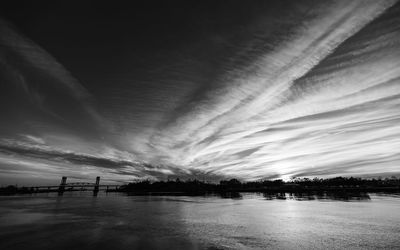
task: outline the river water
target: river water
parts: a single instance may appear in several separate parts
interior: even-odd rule
[[[367,194],[353,196],[319,195],[298,195],[282,194],[278,195],[246,194],[225,197],[215,196],[200,197],[178,196],[131,196],[115,193],[110,194],[100,193],[98,197],[93,197],[88,193],[71,192],[59,197],[54,194],[7,196],[0,197],[0,249],[139,249],[400,249],[400,195]]]

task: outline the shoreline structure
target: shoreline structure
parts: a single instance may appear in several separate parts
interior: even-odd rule
[[[122,192],[134,195],[201,195],[213,193],[231,193],[250,192],[273,193],[292,193],[323,192],[330,192],[334,193],[341,192],[381,192],[400,193],[400,179],[393,176],[390,178],[367,179],[350,177],[338,177],[326,179],[314,178],[315,179],[303,178],[295,178],[289,181],[277,180],[268,180],[248,182],[241,182],[237,179],[223,180],[217,184],[196,180],[181,181],[180,179],[164,181],[158,181],[152,182],[148,180],[129,183],[125,185],[99,185],[100,176],[96,178],[96,183],[85,183],[85,185],[76,185],[76,183],[66,184],[66,177],[63,177],[60,186],[54,186],[19,187],[15,186],[0,187],[0,195],[43,193],[58,192],[59,194],[70,191],[84,191],[93,190],[96,195],[100,187],[104,187],[100,190],[107,192]]]

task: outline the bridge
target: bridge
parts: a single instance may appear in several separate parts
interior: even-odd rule
[[[67,183],[67,177],[63,176],[65,177],[62,177],[60,185],[46,186],[37,186],[31,187],[29,188],[31,192],[45,193],[46,192],[58,192],[58,195],[62,196],[64,192],[77,191],[85,191],[92,190],[94,196],[97,196],[97,193],[101,190],[108,192],[111,191],[116,191],[121,186],[119,185],[100,185],[100,177],[96,177],[96,181],[94,183],[84,182],[77,182]]]

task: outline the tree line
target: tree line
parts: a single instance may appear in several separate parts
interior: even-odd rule
[[[258,181],[242,182],[237,179],[222,180],[218,183],[212,183],[201,181],[196,179],[192,180],[181,181],[180,179],[164,181],[149,181],[149,180],[133,182],[121,187],[120,191],[133,192],[185,192],[189,193],[204,192],[220,192],[235,191],[239,192],[252,191],[289,191],[324,190],[364,190],[369,191],[378,190],[399,190],[400,186],[400,179],[393,176],[390,178],[375,178],[369,179],[350,177],[339,177],[323,179],[324,178],[296,178],[286,181],[281,179],[273,180],[262,180]]]

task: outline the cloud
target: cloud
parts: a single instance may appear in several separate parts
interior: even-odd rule
[[[142,179],[149,179],[182,178],[200,178],[217,179],[216,176],[208,175],[194,171],[189,171],[170,166],[162,165],[155,166],[145,163],[133,160],[131,155],[114,149],[110,155],[105,152],[101,155],[92,155],[63,150],[34,142],[27,142],[3,139],[0,143],[0,163],[24,166],[22,173],[27,173],[33,171],[44,174],[52,173],[52,175],[62,175],[71,176],[75,179],[87,179],[88,174],[95,175],[100,172],[102,173],[102,178],[109,181],[122,181]],[[2,165],[2,170],[6,172],[16,171],[15,167],[8,169]]]
[[[100,114],[96,108],[94,97],[85,88],[70,72],[51,55],[34,42],[22,34],[9,23],[0,18],[0,76],[3,86],[1,97],[0,108],[4,120],[3,130],[8,129],[12,123],[22,127],[19,129],[27,129],[22,125],[28,122],[42,123],[46,126],[57,126],[75,130],[78,127],[91,126],[93,133],[97,127],[105,127],[109,124]]]
[[[252,178],[262,178],[271,174],[287,177],[293,176],[298,169],[310,169],[310,173],[329,164],[330,168],[329,172],[335,172],[335,165],[337,174],[345,174],[339,167],[343,165],[352,170],[350,162],[392,152],[397,145],[399,128],[394,121],[398,116],[399,72],[398,31],[385,27],[385,19],[360,32],[358,32],[395,2],[354,2],[350,3],[339,2],[330,6],[328,13],[324,7],[313,9],[314,18],[308,19],[291,34],[279,38],[279,45],[269,52],[258,51],[261,55],[253,60],[253,64],[244,69],[231,69],[221,80],[219,88],[211,90],[205,99],[197,103],[154,137],[152,143],[161,152],[170,157],[171,162],[178,162],[191,168]],[[379,168],[379,163],[370,160],[359,174],[370,172],[375,168]],[[367,135],[376,137],[376,143],[372,146],[364,141]],[[353,132],[353,140],[347,140],[349,130]],[[393,171],[397,161],[392,161],[389,168]],[[374,119],[383,119],[378,125],[374,125]],[[325,119],[332,112],[336,112],[336,116]],[[304,119],[299,123],[294,123],[294,119]],[[349,146],[357,148],[348,153]],[[383,137],[388,139],[384,142],[378,140]],[[241,152],[253,152],[247,156]],[[348,111],[354,114],[345,116]]]
[[[221,23],[217,28],[205,25],[207,31],[193,31],[194,35],[189,38],[178,28],[171,27],[172,40],[166,36],[155,38],[165,42],[162,49],[144,46],[130,41],[119,42],[125,55],[114,62],[103,62],[109,69],[104,72],[81,69],[88,78],[96,81],[81,84],[62,64],[47,52],[3,21],[0,21],[0,79],[5,83],[0,102],[0,110],[3,118],[0,124],[0,167],[3,176],[12,172],[29,175],[36,171],[50,176],[69,175],[85,179],[99,174],[109,180],[124,181],[137,178],[206,178],[211,180],[234,177],[246,180],[303,176],[321,176],[348,175],[367,176],[385,174],[398,174],[400,133],[400,6],[394,1],[361,0],[357,1],[292,2],[280,10],[261,6],[251,17],[225,23],[225,17],[210,19],[210,23]],[[85,59],[78,54],[69,56],[80,62]],[[131,27],[118,23],[120,30]]]
[[[24,134],[20,136],[25,139],[26,139],[31,142],[37,144],[45,144],[45,142],[42,138],[31,135],[24,135]]]

